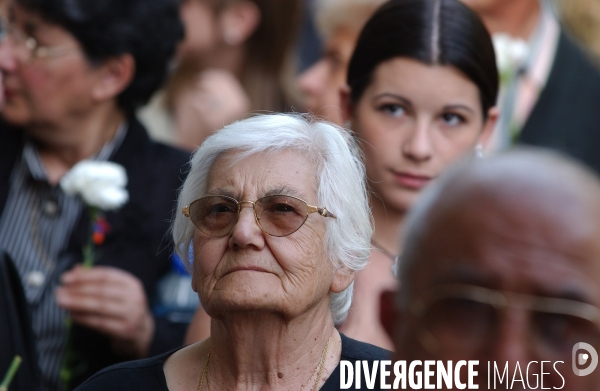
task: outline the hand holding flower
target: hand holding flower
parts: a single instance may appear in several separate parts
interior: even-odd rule
[[[146,356],[154,333],[154,321],[149,309],[144,289],[139,279],[127,272],[113,267],[99,266],[89,269],[77,266],[70,271],[64,273],[61,279],[62,285],[56,292],[58,304],[70,312],[72,318],[76,323],[89,327],[109,336],[112,342],[114,350],[120,353],[139,358]]]
[[[76,266],[72,271],[64,274],[62,278],[63,286],[56,290],[58,304],[71,313],[65,322],[69,335],[65,357],[61,366],[60,374],[64,389],[68,389],[73,376],[73,368],[77,360],[76,355],[71,346],[71,334],[72,320],[107,334],[117,341],[126,341],[133,357],[141,357],[146,354],[154,328],[154,322],[148,311],[145,294],[138,280],[127,273],[116,269],[103,275],[104,268],[91,269],[95,262],[95,246],[102,244],[110,227],[102,212],[120,208],[128,201],[129,195],[125,187],[127,183],[126,171],[121,165],[106,161],[83,160],[75,165],[61,178],[60,185],[65,194],[80,196],[87,206],[90,219],[90,232],[87,243],[83,248],[83,267]]]

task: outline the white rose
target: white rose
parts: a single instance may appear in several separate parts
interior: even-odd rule
[[[60,186],[66,194],[73,195],[80,195],[87,205],[98,208],[102,210],[109,210],[116,209],[124,205],[128,200],[128,193],[125,187],[127,183],[127,175],[125,169],[120,165],[112,162],[84,160],[78,163],[68,172],[63,177],[60,182]]]
[[[527,42],[519,38],[514,38],[507,34],[503,33],[497,33],[492,36],[496,56],[497,66],[500,74],[503,75],[513,71],[524,62],[527,56],[529,49]]]

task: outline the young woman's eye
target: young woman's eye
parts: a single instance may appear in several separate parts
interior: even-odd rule
[[[395,104],[385,104],[380,107],[381,111],[394,117],[400,117],[404,115],[406,110],[401,105]]]
[[[456,126],[466,122],[464,117],[460,115],[453,113],[444,113],[442,116],[442,120],[449,126]]]

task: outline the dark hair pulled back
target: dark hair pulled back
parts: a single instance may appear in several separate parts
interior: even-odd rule
[[[396,57],[404,57],[413,59],[428,65],[453,66],[478,86],[484,118],[490,108],[496,104],[499,82],[493,45],[489,34],[483,23],[475,13],[457,0],[391,0],[380,7],[368,21],[360,34],[349,65],[347,82],[351,89],[350,99],[356,104],[372,80],[373,73],[379,64]]]

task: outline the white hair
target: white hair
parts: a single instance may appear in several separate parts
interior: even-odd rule
[[[236,150],[238,159],[242,159],[252,155],[283,150],[297,150],[317,167],[316,177],[318,181],[317,199],[318,205],[327,207],[337,218],[327,219],[324,246],[327,257],[334,267],[357,271],[365,267],[370,253],[370,239],[373,231],[365,178],[365,171],[360,150],[349,132],[335,125],[296,114],[259,115],[230,124],[206,139],[192,157],[190,170],[179,195],[178,211],[206,193],[208,175],[216,158],[225,152]],[[173,237],[177,254],[190,265],[188,250],[195,228],[189,219],[177,212],[173,225]],[[330,307],[335,325],[339,325],[345,320],[351,303],[353,288],[353,282],[345,291],[331,294]]]

